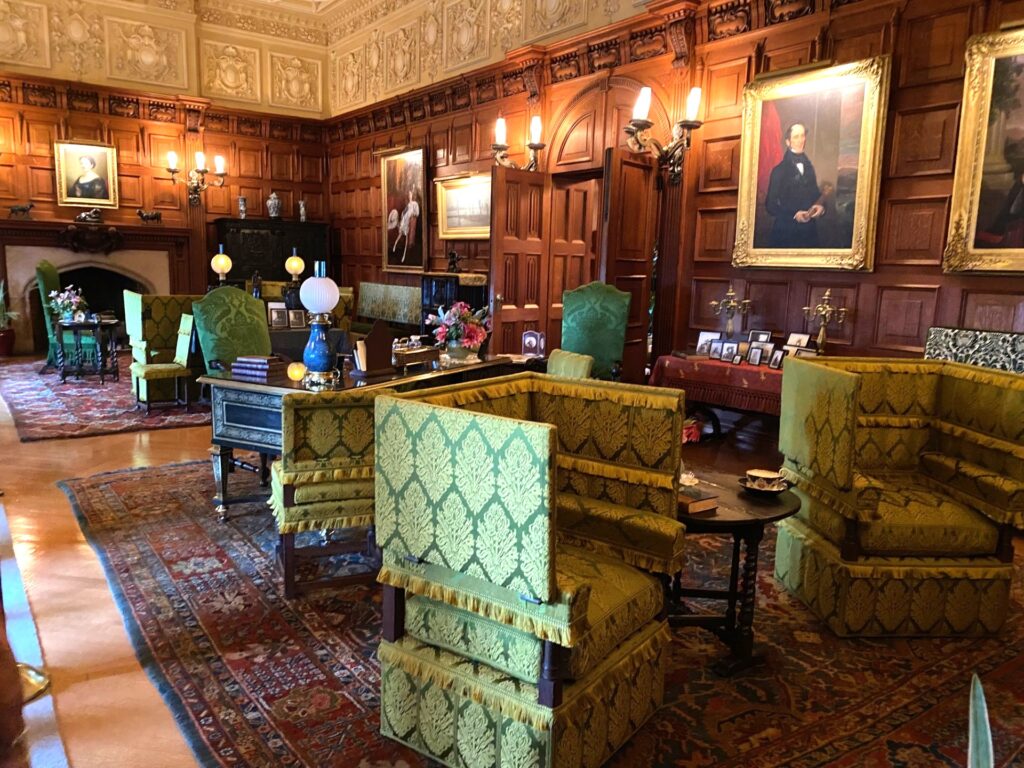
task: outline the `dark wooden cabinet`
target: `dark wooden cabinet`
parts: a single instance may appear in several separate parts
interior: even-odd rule
[[[218,242],[213,244],[215,250],[218,243],[224,245],[224,250],[233,260],[232,277],[240,279],[250,277],[257,269],[263,279],[277,281],[291,279],[283,266],[295,247],[307,266],[307,276],[312,273],[313,261],[327,260],[330,268],[330,253],[328,224],[320,222],[303,222],[274,219],[244,219],[220,218],[215,221]]]
[[[486,275],[475,273],[425,273],[421,279],[421,297],[422,306],[421,333],[429,333],[431,329],[426,323],[427,315],[436,314],[439,306],[443,306],[447,310],[455,301],[464,301],[475,311],[488,305],[488,288]]]

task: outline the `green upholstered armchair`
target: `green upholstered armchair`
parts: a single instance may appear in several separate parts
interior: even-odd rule
[[[133,362],[146,365],[171,363],[178,354],[179,334],[182,315],[191,313],[193,302],[202,299],[203,295],[172,295],[142,294],[132,291],[124,290],[125,325],[129,338]],[[133,388],[139,401],[146,403],[166,402],[177,398],[176,384],[170,379],[146,379],[137,377],[133,366]],[[198,393],[197,384],[189,383],[190,394]]]
[[[601,765],[644,724],[661,703],[670,636],[662,616],[663,596],[659,581],[610,557],[557,542],[557,431],[555,426],[387,396],[376,399],[376,534],[383,550],[384,626],[381,647],[381,732],[448,766],[484,765],[580,768]]]
[[[201,299],[194,302],[192,307],[203,357],[208,373],[223,369],[229,369],[232,362],[240,355],[271,355],[271,344],[264,302],[231,285],[214,289]]]
[[[566,378],[583,379],[590,378],[593,369],[594,359],[588,355],[579,354],[560,349],[554,349],[548,357],[546,372],[550,375]]]
[[[334,585],[374,581],[379,560],[373,537],[374,509],[374,448],[373,411],[375,398],[387,390],[349,391],[287,394],[282,401],[282,456],[271,465],[271,507],[280,538],[278,552],[282,567],[285,597],[297,596],[301,586],[296,579],[297,559],[311,552],[319,557],[331,554],[365,551],[370,569],[317,583]],[[365,541],[348,541],[328,546],[295,549],[295,535],[307,531],[325,532],[353,528],[366,530]]]
[[[622,361],[630,301],[630,294],[605,283],[593,282],[563,294],[563,316],[561,340],[561,348],[571,352],[588,355],[594,358],[593,376],[600,379],[617,379]]]
[[[50,262],[43,260],[36,265],[36,275],[48,341],[48,352],[46,361],[38,373],[43,373],[57,364],[57,343],[64,344],[64,354],[71,360],[75,350],[74,337],[71,332],[64,332],[58,340],[56,313],[51,308],[49,294],[53,291],[60,291],[61,287],[57,269]],[[82,337],[83,354],[86,362],[95,360],[97,354],[95,338],[85,333]]]
[[[134,360],[131,365],[131,371],[136,397],[136,410],[144,401],[147,415],[156,401],[152,389],[148,390],[149,397],[143,401],[141,394],[143,384],[151,385],[155,382],[170,382],[173,387],[173,398],[164,400],[164,404],[175,405],[183,404],[188,412],[190,404],[191,379],[193,375],[191,357],[191,345],[194,322],[193,316],[189,314],[182,314],[179,321],[175,354],[172,361],[164,363],[141,363]],[[183,392],[179,396],[179,383],[183,380]]]
[[[1006,619],[1012,571],[1011,526],[1024,527],[1024,381],[1017,375],[944,361],[839,358],[788,359],[783,384],[780,448],[785,456],[785,470],[803,504],[798,516],[780,525],[775,575],[839,635],[972,635],[996,632]]]

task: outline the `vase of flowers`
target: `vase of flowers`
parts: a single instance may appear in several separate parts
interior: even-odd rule
[[[89,307],[80,290],[70,285],[61,291],[51,291],[49,295],[49,301],[52,311],[61,315],[62,319],[69,322],[73,319],[76,312],[84,312]]]
[[[490,326],[490,320],[486,308],[475,311],[465,302],[456,302],[446,311],[440,306],[436,315],[429,315],[427,321],[429,325],[437,326],[433,333],[436,342],[447,346],[447,356],[456,359],[464,359],[477,352],[487,337]]]

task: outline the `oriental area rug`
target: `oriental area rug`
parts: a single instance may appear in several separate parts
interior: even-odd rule
[[[193,405],[187,414],[183,406],[152,408],[151,415],[147,416],[144,409],[135,410],[135,398],[131,388],[130,359],[123,355],[119,361],[120,381],[107,380],[102,386],[97,376],[90,376],[77,380],[71,377],[63,385],[57,372],[38,374],[42,360],[0,363],[0,394],[11,412],[21,442],[84,437],[125,432],[204,425],[210,423],[209,407]]]
[[[290,603],[284,599],[271,550],[276,540],[270,515],[262,501],[232,508],[232,521],[219,523],[210,502],[214,489],[207,461],[147,469],[122,471],[62,482],[86,535],[99,554],[141,662],[165,698],[202,766],[419,767],[429,763],[409,750],[380,736],[378,731],[380,592],[369,587],[317,591]],[[993,731],[997,766],[1024,765],[1024,556],[1018,541],[1017,574],[1011,615],[1000,637],[983,639],[842,640],[834,636],[772,577],[773,531],[763,544],[755,629],[769,659],[766,665],[727,680],[717,677],[710,667],[724,649],[711,635],[697,628],[676,629],[664,707],[610,762],[618,768],[862,766],[962,766],[966,764],[968,693],[972,671],[983,679]],[[713,574],[726,574],[731,546],[724,539],[693,536],[687,581],[711,585]],[[236,473],[231,483],[256,482]]]

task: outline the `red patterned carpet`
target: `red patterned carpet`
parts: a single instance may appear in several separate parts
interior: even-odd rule
[[[22,442],[52,439],[73,438],[115,433],[202,425],[210,423],[209,407],[193,405],[191,413],[186,413],[184,407],[153,408],[150,417],[142,410],[136,411],[129,370],[130,360],[123,354],[120,360],[120,381],[100,385],[98,377],[70,378],[62,385],[57,373],[37,374],[43,360],[0,362],[0,395],[11,411],[19,437]]]
[[[168,702],[203,766],[422,766],[422,758],[378,736],[378,665],[375,657],[380,617],[379,592],[370,588],[322,591],[290,604],[283,599],[270,552],[274,539],[270,515],[259,502],[234,509],[240,516],[227,524],[218,523],[209,502],[214,489],[207,462],[111,473],[65,483],[85,533],[99,553],[141,660]],[[697,629],[678,630],[665,707],[611,762],[617,768],[719,766],[962,766],[966,764],[968,686],[972,670],[982,675],[994,731],[997,766],[1024,765],[1024,574],[1018,578],[1012,615],[1001,636],[993,639],[839,640],[775,583],[771,573],[774,535],[764,544],[756,628],[770,655],[767,666],[730,680],[718,679],[708,666],[723,650],[709,634]],[[722,540],[693,537],[692,574],[721,573],[729,553]],[[1018,566],[1024,566],[1024,553],[1018,547]]]

